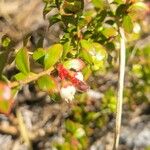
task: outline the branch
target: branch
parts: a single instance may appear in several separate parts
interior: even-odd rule
[[[126,52],[125,41],[125,36],[124,31],[120,26],[119,30],[120,34],[120,55],[119,70],[119,80],[118,87],[117,102],[116,118],[115,129],[115,140],[113,150],[117,150],[119,145],[120,132],[121,128],[121,121],[122,111],[123,95],[124,83],[125,67]]]
[[[50,68],[49,69],[42,72],[38,74],[33,75],[24,80],[11,82],[8,84],[10,88],[12,88],[16,87],[20,85],[23,85],[29,83],[33,81],[35,81],[41,77],[47,74],[50,74],[53,69],[53,68],[54,67]]]

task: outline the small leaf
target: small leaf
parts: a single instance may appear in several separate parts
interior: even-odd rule
[[[131,16],[126,15],[128,16],[124,16],[123,18],[123,22],[122,25],[126,32],[131,33],[133,29],[133,25],[132,20],[130,17]]]
[[[148,6],[143,2],[135,2],[137,3],[133,3],[129,8],[130,11],[134,11],[132,10],[137,11],[144,10],[148,10]]]
[[[6,48],[10,45],[11,41],[9,37],[6,37],[2,38],[2,45],[5,49]]]
[[[91,66],[86,66],[82,71],[84,78],[85,81],[89,78],[92,73],[92,71],[90,67]]]
[[[104,63],[105,63],[107,56],[106,50],[105,49],[101,44],[97,43],[94,43],[92,44],[94,48],[90,53],[92,54],[93,62],[94,65],[92,66],[93,70],[98,71],[96,70],[103,69],[105,67]]]
[[[33,59],[36,61],[45,56],[45,50],[41,48],[37,49],[33,54]]]
[[[70,40],[64,44],[63,47],[64,51],[63,49],[63,53],[62,56],[64,60],[66,56],[72,49],[73,49],[71,45],[70,46],[71,41]]]
[[[95,71],[104,67],[104,63],[107,57],[107,54],[105,49],[101,44],[97,43],[90,42],[85,40],[81,40],[81,44],[82,48],[80,56],[86,60],[89,64],[91,64],[93,70],[95,70]]]
[[[59,22],[60,20],[61,22],[61,18],[60,14],[57,14],[49,17],[49,24],[50,26],[54,25],[54,24]]]
[[[103,35],[107,38],[113,37],[117,35],[117,32],[115,28],[111,27],[107,28],[104,28],[104,30],[102,32]]]
[[[89,53],[89,49],[92,49],[92,47],[91,43],[85,40],[81,40],[81,45],[82,49],[80,53],[80,56],[86,60],[89,64],[92,64],[92,58],[90,54]]]
[[[95,7],[101,9],[103,9],[105,5],[104,0],[92,0],[92,2],[94,6]]]
[[[43,11],[43,15],[45,18],[46,14],[48,14],[55,6],[56,8],[55,1],[53,0],[47,0],[49,1],[45,0],[44,0],[45,4],[45,6]]]
[[[53,79],[52,77],[48,75],[43,75],[45,76],[40,77],[37,81],[39,88],[44,91],[51,92],[58,92],[56,91],[57,89],[57,84],[55,80],[54,81],[54,77]]]
[[[45,69],[47,69],[51,67],[61,58],[63,51],[63,46],[60,44],[56,44],[52,46],[47,50],[44,60]]]
[[[21,49],[20,49],[16,55],[15,61],[16,63],[17,68],[22,72],[22,73],[27,74],[30,72],[29,60],[29,56],[27,50],[28,49],[23,48]]]
[[[25,74],[21,72],[17,74],[13,77],[13,78],[18,81],[24,80],[31,77],[35,76],[36,74],[31,72],[27,74]]]
[[[79,70],[83,69],[84,65],[85,66],[84,62],[80,59],[72,59],[70,60],[69,60],[65,62],[64,61],[64,66],[68,69],[73,69],[77,71],[81,71]]]
[[[69,120],[66,120],[65,125],[66,128],[69,132],[74,133],[75,133],[76,129],[76,125],[73,121]]]

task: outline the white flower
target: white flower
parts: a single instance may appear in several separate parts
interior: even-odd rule
[[[71,85],[70,85],[66,87],[62,87],[60,90],[60,94],[62,98],[63,99],[68,102],[73,100],[74,98],[74,94],[75,96],[76,91],[75,87]]]
[[[134,24],[133,32],[138,34],[141,30],[141,26],[137,23]]]
[[[75,75],[75,79],[76,78],[81,81],[83,81],[84,80],[83,75],[81,72],[77,72]]]

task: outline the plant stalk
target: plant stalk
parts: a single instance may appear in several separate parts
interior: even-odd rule
[[[120,27],[119,26],[120,38],[120,51],[119,68],[119,80],[118,85],[117,102],[116,114],[115,131],[115,136],[113,150],[118,150],[119,144],[120,133],[121,127],[121,122],[122,112],[123,96],[124,83],[125,69],[126,52],[125,39],[124,29]]]

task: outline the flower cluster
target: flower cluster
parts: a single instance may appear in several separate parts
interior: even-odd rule
[[[68,69],[63,66],[65,65],[60,64],[57,66],[58,74],[61,80],[61,84],[60,93],[61,97],[67,101],[68,102],[73,100],[74,98],[74,94],[75,96],[76,91],[84,92],[88,90],[89,88],[89,86],[85,83],[83,79],[83,75],[81,71],[80,73],[80,70],[77,71],[73,68],[71,68],[75,70],[76,71],[71,71],[71,69]]]

